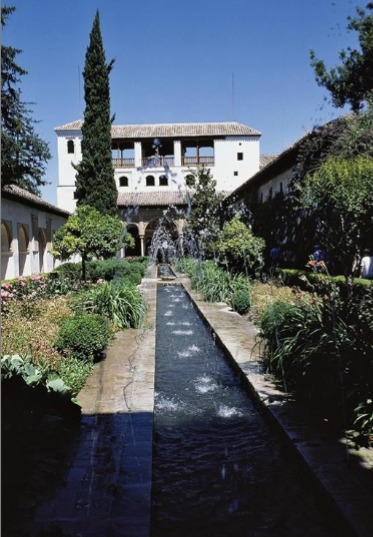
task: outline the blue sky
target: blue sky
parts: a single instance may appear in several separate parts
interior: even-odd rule
[[[55,204],[58,178],[55,127],[83,117],[84,99],[82,73],[91,29],[96,10],[100,11],[101,28],[107,60],[116,59],[110,79],[112,112],[116,115],[115,123],[148,123],[238,121],[261,131],[261,153],[276,153],[282,151],[315,125],[339,116],[344,111],[331,108],[327,91],[317,86],[309,59],[310,48],[330,67],[339,63],[338,52],[343,48],[356,45],[356,34],[346,32],[347,17],[355,14],[357,6],[364,7],[368,0],[155,0],[10,0],[4,5],[13,5],[17,8],[3,31],[2,42],[23,50],[17,62],[30,73],[22,79],[23,100],[33,102],[33,117],[41,122],[36,127],[41,137],[48,142],[53,156],[47,168],[46,179],[52,183],[41,190],[44,199]]]

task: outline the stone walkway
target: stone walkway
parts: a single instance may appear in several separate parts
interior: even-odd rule
[[[65,532],[77,537],[148,537],[150,531],[152,433],[154,394],[155,317],[157,280],[154,268],[150,278],[143,280],[142,287],[149,305],[147,325],[143,330],[128,330],[118,333],[108,351],[106,359],[95,366],[94,371],[78,398],[82,406],[82,424],[80,437],[64,484],[53,499],[39,509],[35,520],[33,536],[42,527],[57,525]],[[356,537],[373,537],[373,485],[371,473],[373,468],[372,449],[361,452],[357,458],[328,431],[317,429],[305,424],[304,416],[298,415],[297,410],[263,373],[258,358],[257,331],[254,327],[224,304],[212,304],[204,302],[190,289],[189,281],[178,275],[177,282],[183,284],[236,365],[247,379],[249,389],[258,402],[268,412],[268,416],[289,440],[295,455],[314,481],[336,515],[342,519]]]

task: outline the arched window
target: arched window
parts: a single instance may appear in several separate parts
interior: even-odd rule
[[[72,140],[68,140],[67,145],[67,150],[68,154],[74,154],[74,141]]]
[[[11,251],[11,235],[8,227],[3,221],[1,224],[1,252],[3,253],[7,253]]]
[[[154,176],[150,175],[146,177],[146,186],[155,186],[155,180]]]
[[[159,178],[159,186],[168,186],[168,177],[165,175],[161,175]]]
[[[129,186],[129,182],[128,178],[129,177],[123,176],[119,178],[119,186],[122,187],[127,187]]]
[[[39,252],[39,272],[44,272],[44,258],[46,247],[46,239],[44,231],[40,228],[38,232]]]
[[[29,243],[28,236],[25,226],[21,225],[18,230],[18,242],[19,264],[19,275],[23,275],[27,258],[28,253],[28,249]]]

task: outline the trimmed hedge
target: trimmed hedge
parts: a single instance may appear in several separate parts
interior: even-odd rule
[[[91,362],[98,358],[107,345],[110,339],[110,332],[107,320],[102,316],[94,314],[81,313],[73,317],[65,320],[62,324],[54,345],[59,350],[65,354],[73,356],[75,358]]]
[[[137,285],[145,275],[147,270],[148,259],[143,257],[131,258],[120,260],[115,259],[92,261],[88,262],[86,268],[86,276],[88,281],[96,282],[101,279],[110,281],[116,278],[123,279],[127,279]],[[79,282],[81,278],[81,263],[68,263],[61,264],[53,273],[60,278],[65,278],[72,282]]]

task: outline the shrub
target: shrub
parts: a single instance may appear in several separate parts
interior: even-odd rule
[[[363,400],[371,398],[373,381],[372,343],[362,330],[361,323],[350,315],[346,316],[346,305],[336,290],[322,299],[311,295],[311,299],[305,298],[295,305],[277,301],[269,307],[260,323],[261,335],[265,337],[267,352],[267,362],[269,370],[284,380],[285,388],[295,392],[300,398],[312,403],[312,407],[340,420],[340,424],[345,419],[352,423],[354,410]]]
[[[64,279],[68,281],[72,284],[81,281],[81,263],[66,262],[60,265],[56,268],[54,272],[59,275],[59,277]]]
[[[93,314],[82,313],[64,321],[61,326],[55,344],[56,348],[68,356],[87,361],[92,361],[98,358],[109,342],[110,334],[108,323],[102,316]]]
[[[231,305],[234,310],[240,314],[244,314],[248,312],[250,308],[251,302],[251,298],[249,292],[245,290],[236,290],[232,295],[230,301]]]
[[[74,398],[78,394],[83,387],[86,381],[92,370],[92,365],[90,362],[84,361],[73,357],[58,361],[58,373],[59,375],[66,385],[68,385]]]
[[[367,438],[370,445],[373,447],[373,398],[368,398],[360,403],[354,410],[355,419],[353,424],[354,428],[353,432],[357,434]],[[356,434],[354,435],[356,438]]]
[[[129,260],[126,259],[120,260],[115,259],[98,261],[92,261],[87,264],[87,278],[92,281],[96,282],[101,279],[108,281],[115,279],[124,279],[129,280],[136,284],[139,284],[145,275],[147,267],[147,262],[136,258]]]
[[[194,276],[196,271],[198,261],[196,259],[188,257],[182,257],[178,262],[176,266],[176,270],[181,273],[185,273],[186,274],[190,277]]]
[[[118,284],[112,287],[113,298],[112,299],[112,319],[116,326],[122,329],[127,327],[138,328],[142,325],[145,317],[146,308],[146,304],[140,291],[136,287],[129,283],[123,282],[118,282]]]
[[[90,289],[81,296],[76,307],[90,312],[104,316],[111,321],[120,329],[129,327],[138,328],[143,324],[146,310],[146,304],[140,291],[132,284],[123,280],[113,282],[107,282],[103,284],[95,286]]]

